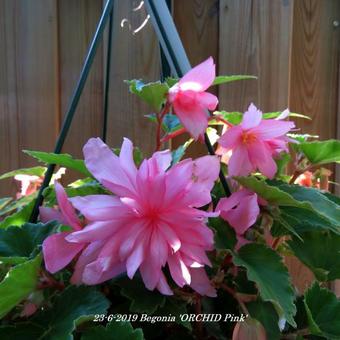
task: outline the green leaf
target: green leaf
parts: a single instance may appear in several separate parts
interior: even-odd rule
[[[296,328],[296,324],[293,317],[296,312],[296,307],[294,303],[294,292],[287,269],[284,265],[280,256],[273,250],[261,244],[252,243],[244,246],[239,249],[238,253],[233,253],[234,265],[246,267],[248,279],[256,283],[258,287],[261,297],[265,301],[272,302],[275,306],[284,316],[289,324]]]
[[[255,192],[264,199],[273,204],[285,206],[306,207],[304,203],[300,202],[295,199],[289,194],[280,189],[279,187],[268,184],[266,180],[262,179],[258,179],[252,176],[247,177],[234,177],[241,185]]]
[[[305,232],[314,231],[324,231],[328,230],[332,231],[340,236],[340,230],[339,226],[334,224],[329,220],[310,210],[301,208],[291,207],[280,207],[280,216],[274,216],[274,231],[280,233],[273,236],[281,236],[291,234],[300,234]],[[282,224],[285,223],[284,227],[288,225],[288,233],[283,232],[275,229],[279,226],[276,225],[276,223]],[[293,229],[293,233],[291,232]]]
[[[250,177],[233,177],[242,185],[250,189],[269,202],[281,206],[288,206],[306,209],[318,214],[321,217],[327,220],[339,230],[340,212],[340,207],[334,202],[329,199],[318,190],[313,188],[309,188],[297,185],[290,185],[276,180],[266,181],[263,179],[260,180],[255,177],[248,176]]]
[[[32,200],[30,203],[24,206],[19,210],[13,214],[9,216],[8,215],[5,219],[0,222],[0,229],[4,229],[10,226],[20,226],[29,220],[32,211],[36,200]]]
[[[263,113],[263,119],[274,119],[280,116],[282,112],[280,111],[276,112]],[[301,118],[309,120],[313,120],[311,118],[305,115],[297,113],[291,112],[289,112],[289,117]]]
[[[215,234],[215,245],[216,249],[220,249],[221,250],[226,249],[233,250],[235,247],[237,242],[236,238],[236,234],[234,230],[227,222],[222,219],[218,217],[219,218],[209,218],[209,225],[216,231]]]
[[[313,211],[317,213],[321,216],[327,219],[336,226],[340,227],[339,223],[340,219],[340,206],[333,201],[328,198],[320,191],[316,189],[297,185],[289,185],[285,183],[278,181],[272,180],[274,181],[268,181],[269,184],[272,184],[289,195],[302,204],[300,206]]]
[[[127,84],[129,84],[129,90],[138,96],[149,105],[158,112],[161,108],[163,104],[166,100],[166,95],[169,89],[168,84],[159,82],[153,82],[145,84],[142,80],[132,80],[126,81]]]
[[[6,208],[6,207],[9,203],[13,201],[13,198],[11,197],[3,197],[5,198],[0,198],[0,211],[1,211]]]
[[[312,334],[324,336],[328,339],[340,339],[340,300],[330,291],[328,289],[322,288],[316,283],[305,293],[305,299],[304,301],[308,319],[309,329]]]
[[[212,85],[218,85],[231,82],[242,80],[257,79],[257,77],[252,75],[232,75],[228,76],[217,76],[214,81]]]
[[[6,338],[6,336],[11,339],[48,340],[73,340],[72,333],[78,325],[85,321],[93,320],[94,314],[105,314],[110,304],[108,300],[96,288],[82,286],[78,287],[74,286],[69,286],[59,295],[55,299],[53,305],[49,309],[41,311],[32,317],[29,322],[16,323],[15,326],[9,326],[0,327],[0,338]]]
[[[16,227],[10,227],[6,229],[0,229],[0,257],[28,257],[32,256],[37,247],[41,245],[45,238],[54,232],[57,224],[56,222],[50,222],[46,224],[40,223],[36,224],[26,223],[20,228]]]
[[[340,236],[333,233],[319,232],[312,232],[303,234],[303,242],[294,238],[287,242],[294,253],[304,264],[312,270],[316,278],[320,281],[328,281],[340,278]]]
[[[340,140],[327,140],[325,141],[318,141],[301,143],[299,146],[302,151],[309,161],[313,164],[322,164],[334,162],[340,162]]]
[[[217,115],[222,116],[223,119],[234,125],[237,125],[241,123],[243,117],[243,113],[239,112],[232,112],[220,111],[217,111],[213,112],[213,115]],[[212,121],[211,120],[210,124],[216,124],[216,122]]]
[[[107,324],[106,327],[100,326],[94,327],[84,333],[81,340],[134,340],[140,340],[144,339],[142,329],[138,328],[139,329],[133,329],[132,325],[128,322],[116,322],[114,321]]]
[[[135,278],[131,280],[127,278],[118,279],[115,283],[121,288],[121,294],[131,300],[130,309],[131,312],[153,314],[159,307],[163,307],[166,300],[165,298],[166,297],[155,291],[150,291],[145,288],[143,283],[140,279]]]
[[[70,155],[68,154],[59,154],[43,152],[39,151],[23,150],[23,152],[35,158],[41,162],[48,164],[54,164],[70,169],[77,171],[87,176],[91,176],[85,165],[83,160],[75,159]]]
[[[28,168],[24,168],[11,171],[4,174],[0,176],[0,180],[13,177],[17,175],[25,174],[26,175],[34,175],[40,177],[42,177],[44,174],[46,170],[46,167],[42,167],[38,166],[36,167]]]
[[[279,318],[273,306],[270,302],[266,302],[259,300],[248,303],[247,305],[246,305],[251,317],[261,322],[266,331],[268,339],[273,340],[280,339],[280,331],[278,326]]]
[[[22,208],[36,198],[37,194],[37,192],[35,192],[27,196],[24,196],[16,200],[14,200],[9,204],[2,209],[2,211],[0,208],[0,216],[7,215],[14,212],[16,210],[22,209]]]
[[[37,256],[37,257],[29,261],[17,265],[10,270],[0,284],[0,318],[2,318],[13,308],[30,294],[36,287],[38,279],[38,273],[40,268],[41,262],[41,256]]]
[[[177,149],[172,151],[172,161],[171,166],[172,166],[179,162],[183,157],[184,156],[187,149],[193,141],[193,139],[191,138],[182,145],[180,145]]]

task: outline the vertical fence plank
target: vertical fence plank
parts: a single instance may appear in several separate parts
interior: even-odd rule
[[[37,163],[23,154],[21,149],[31,149],[50,150],[53,146],[57,130],[58,104],[57,43],[56,45],[57,27],[56,4],[55,0],[37,0],[33,2],[22,0],[5,0],[0,2],[0,45],[2,46],[0,54],[0,115],[1,119],[0,130],[0,146],[1,158],[0,171],[4,172],[19,167],[29,166]],[[0,194],[10,194],[9,184],[0,183]]]
[[[152,112],[152,109],[135,96],[128,91],[128,85],[124,83],[124,80],[133,79],[142,79],[146,81],[154,81],[160,79],[160,69],[159,46],[150,21],[147,20],[147,14],[144,7],[140,6],[140,1],[127,0],[129,1],[115,1],[114,14],[113,42],[111,47],[113,48],[111,70],[111,80],[108,119],[108,132],[107,139],[109,144],[116,147],[121,145],[123,136],[131,139],[135,145],[140,147],[147,156],[155,149],[155,141],[154,126],[143,116]]]
[[[174,0],[173,5],[173,15],[175,23],[190,61],[193,66],[203,61],[211,56],[213,57],[218,69],[218,43],[219,17],[218,13],[219,9],[219,0],[190,0],[184,1],[178,0]],[[205,146],[205,144],[195,144],[191,145],[186,155],[192,157],[208,153]],[[189,137],[187,134],[174,139],[173,144],[174,148],[186,141]],[[211,91],[217,94],[217,89],[216,87]]]
[[[292,111],[302,113],[311,117],[313,121],[297,120],[298,125],[303,133],[320,135],[320,139],[336,138],[338,85],[338,54],[340,34],[340,29],[333,26],[333,20],[340,20],[340,3],[336,0],[330,0],[326,2],[322,2],[315,0],[303,0],[295,2],[292,47],[292,56],[290,78],[290,107]],[[306,270],[295,260],[292,264],[296,269],[295,280],[306,280]],[[339,284],[335,284],[335,291],[339,294]],[[313,277],[309,276],[311,281]]]
[[[220,90],[220,103],[222,107],[228,110],[244,111],[251,101],[263,110],[268,111],[286,108],[288,103],[288,85],[289,51],[293,2],[292,0],[277,0],[273,1],[263,0],[220,0],[220,43],[219,48],[220,74],[248,74],[258,76],[258,80],[249,80],[223,86]]]
[[[60,0],[58,9],[59,15],[59,44],[61,91],[61,113],[64,115],[69,105],[71,96],[77,83],[90,43],[92,39],[102,11],[102,2],[90,0]],[[101,43],[98,47],[96,55],[92,66],[71,127],[67,137],[63,151],[78,157],[82,157],[82,147],[89,138],[95,136],[100,136],[103,122],[103,44]]]
[[[299,120],[298,124],[301,128],[302,132],[307,133],[320,135],[320,139],[332,138],[336,138],[336,123],[337,91],[338,53],[340,34],[340,28],[336,28],[332,25],[334,20],[340,20],[340,2],[336,0],[331,0],[324,2],[316,0],[302,0],[296,2],[294,10],[294,19],[292,49],[292,56],[290,78],[290,106],[291,110],[302,113],[311,117],[313,121]]]

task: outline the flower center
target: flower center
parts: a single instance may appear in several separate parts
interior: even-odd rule
[[[250,133],[244,132],[242,135],[242,142],[245,144],[250,144],[256,141],[257,139],[256,135],[254,133]]]

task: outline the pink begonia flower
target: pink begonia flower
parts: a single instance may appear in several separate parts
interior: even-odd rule
[[[66,241],[66,237],[72,233],[72,231],[67,231],[54,234],[45,239],[42,246],[44,259],[46,268],[50,273],[54,273],[64,268],[83,250],[87,243],[74,243]],[[55,182],[55,188],[57,200],[60,211],[52,208],[44,207],[40,207],[40,218],[42,222],[48,222],[46,221],[56,220],[63,224],[71,227],[75,231],[79,231],[83,229],[81,222],[75,212],[75,211],[70,202],[63,187],[57,182]]]
[[[161,269],[168,265],[171,276],[178,286],[188,285],[202,295],[216,296],[215,290],[212,286],[204,269],[204,265],[211,265],[205,251],[213,249],[213,233],[206,225],[206,218],[217,214],[195,209],[211,202],[210,192],[219,173],[219,161],[217,157],[211,156],[202,157],[194,161],[187,159],[178,163],[170,168],[172,159],[170,150],[157,152],[149,159],[143,161],[138,170],[133,159],[133,146],[130,140],[124,139],[119,158],[111,149],[98,138],[91,138],[83,148],[86,166],[99,182],[115,195],[94,195],[70,198],[72,203],[90,223],[86,228],[68,235],[66,241],[78,243],[89,242],[92,247],[88,252],[87,258],[82,254],[77,263],[81,262],[82,281],[86,284],[98,284],[126,271],[129,278],[133,278],[138,269],[146,287],[150,290],[158,289],[162,294],[169,295],[173,294]]]
[[[245,113],[241,124],[229,128],[221,137],[218,142],[227,150],[232,150],[232,155],[230,158],[228,166],[228,172],[230,176],[246,176],[257,169],[269,178],[273,178],[277,170],[277,166],[273,158],[280,152],[288,150],[287,143],[289,140],[285,135],[295,126],[294,122],[279,120],[286,116],[286,110],[280,119],[262,119],[262,112],[257,109],[254,104],[251,104]]]
[[[178,117],[184,127],[196,140],[200,137],[202,138],[208,126],[208,120],[209,116],[207,110],[215,110],[218,103],[218,98],[214,95],[208,92],[205,92],[212,84],[215,78],[215,65],[212,56],[205,61],[193,68],[180,79],[178,83],[171,87],[169,91],[168,98],[169,102],[173,105],[174,112]]]
[[[247,189],[242,189],[238,191],[233,193],[230,197],[222,198],[217,205],[215,210],[219,212],[221,217],[229,223],[234,229],[236,233],[237,241],[236,249],[238,249],[243,245],[249,242],[243,236],[246,231],[255,223],[258,216],[260,212],[259,203],[259,199],[256,193],[251,192]]]

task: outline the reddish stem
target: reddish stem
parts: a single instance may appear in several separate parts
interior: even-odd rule
[[[179,129],[172,133],[167,135],[161,139],[161,143],[164,143],[175,137],[176,137],[186,132],[185,128],[180,128],[182,129]]]
[[[232,127],[235,126],[220,116],[218,115],[216,115],[214,116],[209,117],[209,121],[214,120],[220,121],[227,125],[228,127]]]
[[[167,101],[161,112],[156,114],[157,121],[156,140],[156,151],[159,151],[161,146],[162,141],[161,140],[161,128],[164,117],[169,110],[170,108],[170,103],[168,102]]]

